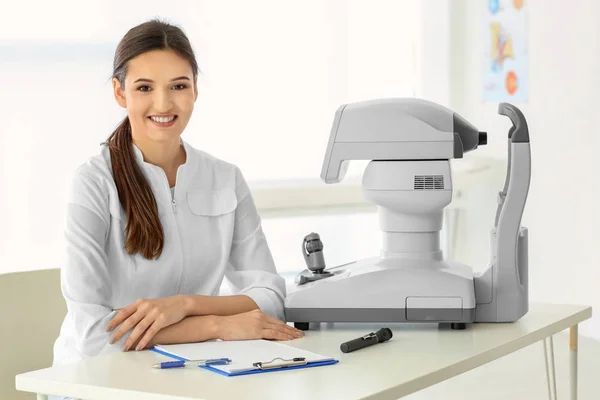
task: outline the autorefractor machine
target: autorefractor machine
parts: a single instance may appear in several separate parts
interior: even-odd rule
[[[382,238],[380,255],[329,268],[325,266],[322,243],[317,232],[304,237],[302,249],[308,268],[298,275],[285,300],[285,318],[300,329],[308,329],[310,322],[422,322],[449,323],[453,329],[463,329],[469,322],[513,322],[528,313],[528,232],[521,221],[529,189],[531,171],[529,134],[527,123],[521,111],[513,105],[504,102],[499,105],[498,113],[509,118],[513,125],[508,132],[508,165],[504,186],[499,193],[494,224],[490,232],[490,262],[483,272],[475,274],[470,266],[444,259],[440,244],[444,208],[452,202],[451,159],[463,158],[464,154],[488,143],[486,134],[450,109],[426,100],[409,98],[364,101],[340,106],[336,112],[323,163],[321,177],[328,184],[340,182],[344,177],[350,160],[370,160],[363,174],[362,183],[364,197],[376,205]]]

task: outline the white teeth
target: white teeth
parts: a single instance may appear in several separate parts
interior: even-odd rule
[[[172,121],[175,117],[176,116],[173,116],[169,117],[150,117],[153,121],[161,123],[166,123]]]

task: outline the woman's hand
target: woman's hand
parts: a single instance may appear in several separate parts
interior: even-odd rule
[[[287,325],[282,321],[264,313],[260,309],[256,309],[244,313],[228,316],[218,316],[216,321],[218,334],[219,338],[226,340],[240,340],[263,339],[290,340],[304,336],[303,332]]]
[[[123,346],[123,350],[127,351],[135,344],[137,350],[143,349],[160,329],[164,328],[179,322],[187,316],[187,308],[186,297],[179,295],[170,297],[154,299],[139,299],[134,303],[124,308],[120,309],[115,317],[111,320],[107,326],[107,331],[111,331],[120,324],[122,325],[113,334],[110,340],[111,345],[116,342],[131,329],[134,329]]]

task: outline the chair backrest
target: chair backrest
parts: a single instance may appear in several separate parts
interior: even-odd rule
[[[44,368],[51,366],[53,358],[53,344],[59,334],[60,328],[67,311],[65,302],[61,292],[60,283],[60,268],[34,271],[0,274],[0,343],[3,348],[0,358],[0,399],[30,399],[35,398],[34,394],[16,391],[15,386],[15,376],[21,373]]]

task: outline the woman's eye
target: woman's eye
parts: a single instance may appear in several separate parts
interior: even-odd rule
[[[142,85],[144,86],[140,86],[137,90],[139,91],[146,92],[150,90],[150,87],[146,85]],[[172,87],[177,89],[175,90],[182,90],[186,88],[187,86],[184,84],[179,84]]]

